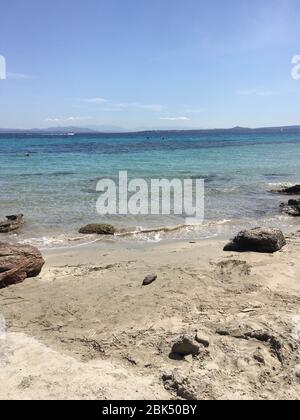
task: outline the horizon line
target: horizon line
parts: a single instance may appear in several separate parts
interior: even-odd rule
[[[267,126],[259,127],[251,127],[237,126],[226,128],[184,128],[182,129],[178,128],[170,129],[165,128],[141,129],[134,129],[130,130],[119,128],[122,131],[104,130],[86,127],[78,126],[63,126],[40,128],[30,128],[26,129],[20,128],[0,128],[0,134],[11,134],[34,133],[38,134],[43,133],[53,134],[57,133],[62,134],[62,130],[67,134],[130,134],[165,132],[198,132],[221,131],[246,131],[269,130],[278,130],[282,131],[287,130],[296,129],[300,131],[300,125],[294,125]]]

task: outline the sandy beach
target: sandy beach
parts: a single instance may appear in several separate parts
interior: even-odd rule
[[[187,0],[145,1],[136,0],[44,1],[1,1],[0,54],[0,400],[96,400],[97,415],[200,415],[200,405],[189,401],[218,400],[300,400],[300,123],[298,107],[300,94],[300,53],[299,38],[300,0],[228,1]]]
[[[43,252],[46,263],[40,276],[0,291],[0,300],[3,329],[0,340],[0,375],[4,386],[0,387],[0,399],[259,399],[297,399],[300,394],[300,371],[299,348],[300,332],[299,289],[300,267],[300,234],[289,234],[286,247],[274,254],[222,252],[225,241],[210,240],[191,243],[187,241],[150,244],[95,245]],[[170,355],[172,344],[182,334],[197,335],[201,340],[210,344],[199,356],[174,360]],[[152,272],[159,277],[150,286],[142,287],[143,278]]]

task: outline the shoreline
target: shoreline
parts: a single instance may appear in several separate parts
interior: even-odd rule
[[[163,242],[182,241],[197,241],[213,239],[220,240],[227,240],[242,230],[257,227],[272,227],[280,229],[286,234],[296,232],[298,228],[298,223],[297,218],[278,213],[266,218],[256,219],[246,218],[242,219],[214,220],[206,220],[202,223],[195,225],[188,225],[184,223],[161,226],[163,225],[137,227],[127,230],[123,228],[119,229],[116,224],[117,231],[115,235],[100,235],[94,234],[88,235],[84,235],[72,230],[68,233],[58,234],[54,237],[49,230],[49,236],[46,236],[45,232],[40,236],[36,236],[30,237],[30,222],[25,223],[25,227],[18,233],[2,234],[0,239],[3,242],[27,244],[35,246],[45,253],[49,249],[60,250],[77,248],[87,246],[94,243],[105,246],[108,242],[117,245],[122,244],[125,246],[132,243],[143,245]]]
[[[211,240],[162,242],[155,244],[119,246],[107,244],[105,248],[95,245],[62,251],[50,250],[44,253],[46,264],[40,276],[0,291],[1,315],[5,318],[6,334],[0,338],[0,373],[6,386],[0,390],[0,399],[114,399],[184,399],[188,397],[202,399],[298,399],[300,391],[298,347],[300,342],[299,284],[300,272],[300,234],[288,236],[288,245],[275,254],[223,252],[224,241],[216,239]],[[196,332],[210,341],[207,353],[195,358],[187,357],[182,360],[173,360],[169,357],[173,340],[184,334],[192,334]],[[280,343],[280,361],[269,343],[255,338],[243,339],[243,334],[265,331]],[[142,287],[143,278],[152,273],[158,276],[157,281],[146,287]],[[220,330],[227,331],[225,335],[218,334]],[[126,387],[126,394],[120,391]]]

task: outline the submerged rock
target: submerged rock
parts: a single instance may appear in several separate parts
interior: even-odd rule
[[[14,245],[7,243],[0,242],[0,288],[6,287],[10,285],[22,282],[29,277],[35,277],[39,275],[45,262],[41,254],[37,248],[27,245],[19,245],[21,244]]]
[[[0,233],[8,233],[12,231],[14,231],[18,229],[22,226],[24,222],[24,218],[23,214],[18,214],[20,215],[16,215],[6,216],[7,221],[1,221],[0,224]]]
[[[288,203],[282,203],[280,207],[283,212],[291,216],[298,217],[300,216],[300,200],[289,200]]]
[[[114,235],[116,232],[116,230],[114,226],[109,224],[90,224],[83,227],[79,230],[79,233],[84,234],[90,234],[109,235]]]
[[[300,194],[300,184],[295,185],[290,187],[285,187],[281,189],[272,190],[272,192],[283,194],[292,195],[296,195]]]
[[[265,253],[273,253],[280,250],[286,245],[286,241],[284,236],[281,230],[276,229],[260,228],[254,228],[254,229],[242,231],[229,243],[224,247],[224,251],[235,251],[242,252],[249,251]]]

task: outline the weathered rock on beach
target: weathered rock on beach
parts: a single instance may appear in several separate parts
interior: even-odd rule
[[[22,283],[26,278],[35,277],[39,275],[45,262],[41,254],[37,248],[27,245],[14,245],[7,243],[0,242],[0,288],[3,288],[13,284]]]
[[[0,233],[8,233],[12,231],[14,231],[18,229],[22,226],[24,222],[24,218],[23,214],[18,214],[20,215],[16,215],[6,216],[7,221],[0,221]]]
[[[282,203],[280,207],[281,207],[282,212],[294,217],[299,217],[300,215],[300,200],[289,200],[288,203]]]
[[[300,184],[295,185],[290,187],[285,187],[280,189],[272,190],[272,192],[277,193],[289,195],[296,195],[300,194]]]
[[[89,234],[108,235],[114,235],[116,232],[116,230],[114,226],[109,224],[90,224],[81,228],[79,231],[80,234]]]
[[[248,251],[264,253],[273,253],[280,250],[286,245],[286,241],[284,236],[281,230],[276,229],[262,228],[253,228],[255,229],[246,230],[241,232],[229,243],[224,247],[224,251],[233,251],[244,252]]]

